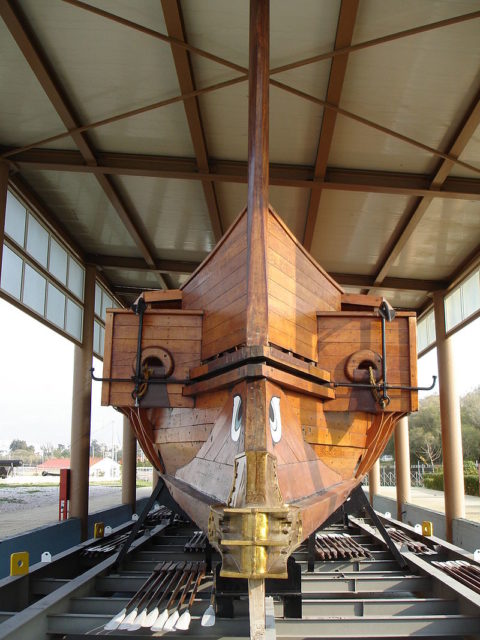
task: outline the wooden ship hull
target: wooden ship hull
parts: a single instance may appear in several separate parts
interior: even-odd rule
[[[223,556],[223,575],[253,578],[286,576],[286,561],[291,552],[335,511],[364,477],[383,450],[398,419],[417,408],[416,390],[389,389],[389,405],[382,407],[379,389],[369,388],[371,374],[376,385],[382,383],[384,350],[388,356],[388,386],[416,386],[416,321],[413,313],[397,313],[392,321],[382,323],[380,297],[345,294],[302,247],[275,212],[269,207],[263,220],[265,232],[256,244],[249,243],[247,210],[241,214],[216,247],[180,291],[146,292],[142,298],[146,305],[141,336],[141,372],[145,381],[133,396],[134,382],[103,382],[102,403],[117,406],[129,417],[141,446],[166,483],[174,499],[208,535]],[[135,374],[140,316],[129,310],[113,309],[107,314],[104,377],[127,380]],[[365,384],[359,387],[335,386],[344,384]],[[382,345],[382,325],[386,341]]]
[[[417,408],[415,315],[393,312],[381,297],[346,295],[338,284],[308,254],[269,205],[268,141],[269,29],[268,0],[250,0],[250,24],[248,190],[247,207],[180,291],[145,292],[131,311],[114,309],[107,312],[102,403],[120,408],[129,417],[142,448],[164,480],[177,504],[205,531],[222,556],[222,575],[249,578],[252,636],[256,624],[264,625],[261,598],[251,597],[268,577],[286,577],[288,555],[338,508],[362,480],[384,448],[399,417]]]

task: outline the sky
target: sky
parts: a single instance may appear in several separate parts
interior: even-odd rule
[[[0,298],[0,450],[7,450],[13,438],[23,439],[39,448],[41,444],[49,443],[54,444],[70,444],[71,407],[73,376],[73,344]],[[462,396],[480,385],[480,318],[453,336],[456,376],[458,393]],[[92,393],[92,438],[109,445],[121,446],[123,420],[121,415],[111,407],[100,407],[101,383],[94,382]],[[430,386],[432,375],[437,375],[436,351],[432,350],[418,362],[418,386]],[[102,363],[94,359],[95,375],[100,376],[102,372]],[[438,385],[431,393],[438,393]],[[429,395],[423,392],[420,397]]]

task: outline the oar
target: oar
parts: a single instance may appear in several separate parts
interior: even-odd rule
[[[176,567],[176,571],[164,589],[162,594],[158,597],[159,594],[162,589],[160,588],[154,593],[146,607],[147,613],[141,625],[144,628],[149,628],[155,623],[159,615],[159,608],[160,604],[170,591],[173,585],[180,575],[184,568],[186,563],[184,562],[179,562]],[[149,608],[155,604],[153,609]],[[135,628],[130,630],[137,630],[136,625]]]
[[[216,578],[216,573],[217,572],[213,571],[213,580],[212,589],[209,608],[207,608],[202,617],[201,626],[207,627],[214,626],[216,620],[215,609],[214,605],[215,603]]]
[[[194,578],[198,573],[199,567],[197,563],[196,567],[191,570],[189,574],[178,603],[176,608],[172,614],[168,618],[163,628],[164,631],[170,631],[174,629],[176,624],[179,619],[179,612],[180,608],[183,604],[190,588],[192,582]]]
[[[201,566],[191,593],[187,608],[182,614],[177,621],[175,625],[175,629],[180,630],[188,630],[189,626],[190,626],[191,616],[190,612],[192,607],[200,584],[205,575],[206,569],[204,562]]]
[[[138,608],[139,610],[136,617],[125,628],[131,631],[137,630],[144,626],[151,626],[146,623],[151,606],[158,600],[159,594],[164,590],[164,594],[168,593],[174,581],[178,575],[175,571],[180,572],[184,564],[179,562],[171,562],[168,571],[160,583],[156,583],[154,589],[149,591],[149,597],[147,601],[143,603],[143,609]]]
[[[132,607],[141,596],[145,589],[149,590],[153,582],[157,578],[159,573],[165,572],[165,568],[169,563],[158,572],[152,573],[142,586],[132,597],[123,609],[112,618],[109,622],[104,625],[104,630],[116,630],[128,614],[132,611]]]
[[[119,625],[118,628],[121,630],[128,629],[130,625],[134,622],[139,612],[149,598],[152,592],[158,584],[162,579],[162,575],[164,571],[163,569],[161,573],[157,574],[155,579],[149,586],[148,590],[145,591],[140,599],[136,604],[134,609],[129,612],[124,619]]]
[[[151,629],[153,631],[158,631],[162,630],[169,616],[169,610],[173,605],[182,586],[187,576],[186,570],[184,571],[182,577],[178,582],[165,608],[159,615],[156,621],[152,624]]]

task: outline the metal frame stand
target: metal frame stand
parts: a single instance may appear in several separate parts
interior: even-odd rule
[[[366,515],[371,518],[388,547],[394,558],[401,568],[406,568],[407,564],[397,547],[391,538],[369,502],[360,484],[352,492],[346,502],[329,517],[316,532],[309,536],[307,546],[307,554],[308,572],[314,572],[315,554],[315,535],[317,531],[321,531],[329,526],[342,520],[344,524],[348,526],[348,515],[357,516],[360,514]]]
[[[288,579],[265,579],[265,596],[277,596],[281,597],[284,603],[284,618],[302,618],[301,570],[300,565],[296,563],[295,558],[289,557],[287,565]],[[248,595],[248,580],[239,578],[234,580],[230,578],[224,578],[220,576],[221,564],[216,565],[216,594],[217,616],[220,618],[234,618],[234,607],[233,603],[236,598]]]

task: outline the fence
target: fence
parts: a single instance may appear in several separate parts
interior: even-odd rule
[[[432,473],[435,471],[435,467],[418,463],[417,465],[412,465],[410,468],[410,474],[411,486],[416,487],[424,487],[424,475],[427,473]],[[391,487],[396,486],[396,472],[395,463],[392,465],[381,465],[380,472],[380,486]],[[366,476],[363,482],[364,486],[368,486],[368,476]]]

